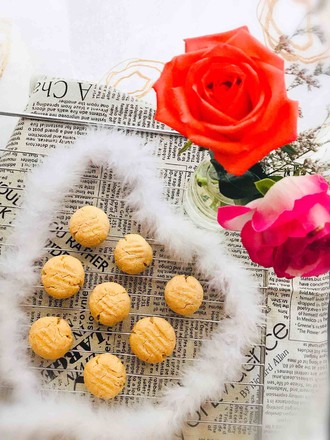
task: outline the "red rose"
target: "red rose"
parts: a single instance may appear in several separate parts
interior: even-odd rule
[[[228,32],[185,40],[186,44],[186,53],[175,57],[166,64],[160,77],[154,85],[157,96],[157,109],[155,118],[176,130],[198,145],[213,150],[215,157],[228,172],[238,175],[242,174],[271,151],[296,139],[297,133],[298,103],[287,98],[285,84],[283,60],[273,53],[251,36],[247,28],[243,27]]]

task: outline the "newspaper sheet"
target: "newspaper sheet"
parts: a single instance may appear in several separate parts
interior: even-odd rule
[[[183,365],[195,356],[203,339],[208,338],[222,317],[222,306],[204,281],[206,300],[198,313],[188,319],[177,316],[166,307],[163,297],[164,284],[174,275],[179,273],[192,274],[201,279],[192,264],[184,265],[165,254],[162,245],[147,237],[154,250],[154,263],[142,276],[128,276],[118,271],[113,262],[113,250],[119,238],[128,233],[137,231],[145,235],[143,227],[132,220],[130,211],[123,201],[127,189],[110,170],[91,166],[81,179],[81,183],[65,197],[63,207],[51,227],[51,237],[46,245],[49,254],[37,263],[41,267],[49,257],[68,253],[79,258],[87,269],[86,281],[83,290],[73,297],[62,301],[55,300],[44,293],[42,286],[36,286],[33,295],[24,306],[32,322],[41,316],[53,314],[66,318],[74,331],[75,345],[65,357],[53,362],[42,360],[31,353],[32,365],[40,372],[43,388],[82,393],[91,398],[85,391],[82,374],[84,364],[96,353],[108,351],[119,355],[127,366],[128,380],[123,393],[114,400],[113,404],[120,402],[130,405],[146,397],[156,400],[162,386],[172,381],[179,383],[179,372]],[[327,369],[326,346],[327,306],[329,291],[329,275],[307,280],[278,280],[271,272],[253,265],[241,245],[237,234],[223,231],[227,238],[228,248],[257,279],[265,294],[266,328],[260,328],[260,344],[246,353],[246,363],[238,380],[226,386],[222,398],[215,402],[207,402],[192,416],[178,437],[185,440],[216,440],[226,435],[229,440],[266,438],[283,424],[288,416],[298,411],[310,392],[315,391]],[[35,82],[26,110],[33,113],[64,116],[83,120],[151,127],[163,127],[153,120],[154,111],[151,106],[109,87],[86,82],[52,78],[45,78]],[[5,240],[11,229],[10,225],[21,202],[27,172],[40,164],[45,156],[58,145],[71,146],[78,137],[86,133],[87,127],[77,125],[46,122],[25,119],[19,121],[6,149],[0,157],[0,207],[1,249],[11,245]],[[139,133],[140,137],[153,143],[163,164],[160,173],[164,182],[164,193],[169,202],[181,210],[183,191],[192,172],[204,157],[205,153],[192,148],[179,156],[178,151],[185,141],[177,136]],[[146,366],[131,355],[128,344],[128,335],[133,324],[144,315],[156,315],[166,317],[175,328],[178,341],[174,355],[162,364]],[[129,318],[112,329],[96,324],[88,310],[88,295],[95,285],[109,280],[123,284],[132,298],[132,312]],[[72,213],[86,203],[101,207],[109,216],[112,227],[111,236],[97,251],[80,245],[73,240],[68,231],[67,224]]]

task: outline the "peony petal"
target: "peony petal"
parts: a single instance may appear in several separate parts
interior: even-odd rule
[[[291,274],[292,270],[299,271],[300,276],[303,273],[305,268],[314,266],[318,260],[320,254],[320,250],[309,245],[308,240],[297,238],[290,238],[286,242],[284,247],[286,252],[289,257],[290,261],[289,268],[288,268]]]
[[[296,201],[292,210],[293,211],[285,211],[278,216],[277,220],[273,223],[272,227],[281,227],[282,224],[293,221],[295,224],[292,230],[291,236],[302,237],[307,235],[318,229],[319,230],[323,228],[326,223],[330,221],[330,195],[322,193],[320,194],[312,195],[308,195]]]
[[[226,206],[218,208],[218,222],[222,227],[226,229],[240,231],[247,221],[251,219],[253,214],[253,210],[247,206]]]
[[[276,222],[281,214],[283,224],[285,219],[285,214],[293,210],[297,200],[302,199],[302,203],[298,205],[302,212],[318,203],[320,195],[326,195],[328,184],[322,176],[315,174],[316,175],[292,176],[284,178],[271,187],[262,200],[258,210],[254,215],[252,220],[253,228],[257,231],[263,231],[267,229]],[[290,220],[289,213],[287,219]]]
[[[198,50],[208,48],[213,45],[221,43],[225,43],[234,35],[243,31],[249,33],[247,26],[243,26],[226,32],[221,33],[208,35],[200,37],[189,38],[185,39],[185,52],[189,52]]]
[[[319,256],[319,252],[312,251],[308,246],[308,241],[300,238],[289,238],[283,245],[275,249],[274,256],[273,265],[275,273],[280,277],[291,278],[302,275],[307,268],[309,270],[314,268]]]
[[[317,276],[325,274],[330,271],[330,265],[329,261],[326,261],[324,257],[320,256],[319,260],[317,265],[316,265],[311,269],[310,269],[303,274],[299,275],[302,277],[317,277]]]
[[[330,222],[325,225],[322,231],[314,237],[316,239],[311,243],[309,244],[309,248],[314,251],[319,251],[319,256],[318,261],[315,263],[314,268],[309,269],[305,268],[302,276],[306,277],[317,276],[325,273],[330,271]]]
[[[313,268],[305,268],[304,273],[300,276],[305,277],[315,277],[326,273],[330,271],[330,255],[329,250],[330,246],[330,241],[328,240],[327,246],[329,251],[325,252],[321,253],[317,262],[317,264],[315,264]]]
[[[280,277],[292,278],[298,276],[308,277],[315,276],[325,273],[330,270],[330,222],[325,227],[320,236],[316,235],[314,237],[298,238],[290,238],[283,245],[275,249],[274,256],[273,266],[276,274]]]
[[[310,206],[310,207],[305,204],[306,197],[296,202],[292,211],[284,211],[274,223],[265,230],[262,230],[265,244],[276,247],[281,245],[289,238],[299,238],[305,241],[314,241],[315,239],[319,239],[328,233],[325,226],[330,220],[330,196],[328,197],[322,197],[322,204],[318,203]],[[297,209],[299,202],[303,209]],[[326,198],[327,205],[323,202]],[[286,221],[281,221],[285,218]]]
[[[262,232],[265,244],[273,247],[277,247],[283,244],[293,233],[296,229],[300,227],[301,222],[297,221],[292,221],[294,222],[289,222],[282,225],[276,228],[271,226],[269,229],[262,231],[255,231],[258,232]],[[305,230],[302,235],[303,237],[307,236]],[[253,228],[253,223],[252,226]]]
[[[295,252],[289,248],[289,250],[285,243],[283,246],[280,246],[276,248],[274,248],[273,259],[273,263],[272,265],[275,272],[278,277],[283,278],[291,279],[295,277],[296,275],[289,272],[288,267],[289,269],[291,252]]]
[[[251,222],[247,222],[243,228],[241,232],[241,238],[243,246],[245,247],[252,261],[265,267],[271,267],[273,264],[273,257],[274,247],[265,245],[263,237],[263,234],[254,231],[251,225]]]

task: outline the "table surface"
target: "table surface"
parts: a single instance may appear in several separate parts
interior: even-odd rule
[[[300,61],[310,70],[312,60],[316,63],[325,59],[329,54],[326,44],[320,42],[328,28],[325,24],[330,11],[330,2],[326,2],[320,13],[312,0],[234,0],[230,2],[223,0],[210,0],[203,2],[196,0],[168,1],[144,0],[137,2],[129,0],[113,1],[91,0],[49,0],[46,6],[42,0],[14,1],[0,0],[0,109],[11,110],[22,110],[27,102],[31,79],[39,75],[63,76],[110,84],[139,96],[138,90],[142,87],[144,99],[154,102],[154,92],[150,89],[153,82],[159,75],[163,63],[184,51],[184,38],[222,32],[246,24],[254,36],[272,48],[281,35],[290,36],[295,57],[284,51],[279,52],[288,61]],[[298,99],[305,115],[300,121],[300,128],[312,127],[324,120],[326,114],[327,98],[323,88],[314,88],[311,94],[303,87],[297,87],[290,92],[291,99]],[[0,147],[5,144],[12,130],[14,122],[0,117]],[[318,79],[329,90],[330,77],[324,75]],[[313,34],[303,35],[301,29],[312,28],[316,30]]]

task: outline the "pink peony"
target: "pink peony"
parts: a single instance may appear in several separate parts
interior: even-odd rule
[[[244,206],[231,206],[219,208],[218,213],[218,221],[223,228],[240,231],[242,242],[250,256],[251,260],[265,267],[273,267],[278,277],[292,278],[296,276],[310,277],[320,275],[330,270],[330,193],[328,184],[321,175],[304,175],[284,178],[272,186],[263,198],[255,200]]]

